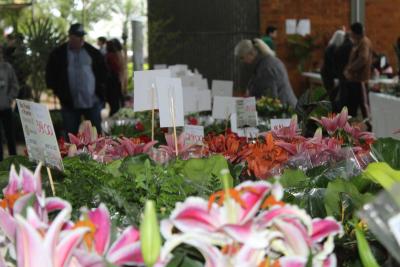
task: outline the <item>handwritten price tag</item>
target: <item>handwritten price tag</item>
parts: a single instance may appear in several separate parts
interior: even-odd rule
[[[37,129],[39,134],[42,134],[48,136],[54,136],[54,133],[52,125],[50,125],[44,122],[36,120]]]
[[[249,97],[251,98],[246,98],[238,99],[236,102],[237,125],[238,128],[249,127],[256,127],[257,125],[256,101],[254,97]]]
[[[203,142],[204,136],[204,127],[202,126],[190,125],[186,125],[184,128],[185,140],[184,138],[185,145],[201,144]]]
[[[20,116],[29,157],[30,160],[38,162],[43,162],[47,165],[63,171],[64,169],[52,121],[47,106],[36,103],[17,99],[18,108],[20,112]]]

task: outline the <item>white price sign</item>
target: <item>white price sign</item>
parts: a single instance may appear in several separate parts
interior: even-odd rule
[[[50,166],[62,171],[64,170],[62,159],[49,111],[45,105],[23,100],[16,99],[19,111],[28,153],[29,159],[33,161],[45,163],[48,166]]]
[[[184,128],[184,139],[185,145],[191,145],[198,144],[202,144],[204,137],[204,128],[203,126],[191,125],[186,125]]]
[[[282,127],[286,127],[290,126],[291,120],[292,119],[271,119],[270,121],[271,129],[282,128]]]
[[[257,119],[256,102],[255,97],[248,97],[250,98],[245,98],[236,100],[236,108],[237,122],[237,126],[238,128],[251,127],[256,127],[257,125]]]
[[[181,79],[177,78],[172,78],[162,77],[162,78],[156,78],[157,94],[159,106],[160,123],[160,127],[173,127],[175,122],[176,127],[184,126],[184,116],[183,97],[183,93],[182,88]]]

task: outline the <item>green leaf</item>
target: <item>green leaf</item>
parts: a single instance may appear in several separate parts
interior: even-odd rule
[[[123,160],[121,159],[117,160],[116,160],[106,165],[105,166],[108,172],[114,176],[116,177],[121,176],[120,168],[122,164]]]
[[[229,169],[228,163],[224,157],[220,155],[215,155],[211,157],[204,159],[191,159],[185,162],[182,173],[187,178],[197,183],[201,184],[205,184],[214,176],[221,178],[221,170],[225,169]],[[231,178],[230,183],[232,186],[233,182]]]
[[[285,194],[284,199],[285,202],[298,205],[301,208],[306,210],[308,214],[312,217],[326,217],[326,212],[324,204],[324,200],[326,188],[290,188],[285,190]]]
[[[395,169],[400,170],[400,140],[398,140],[391,138],[380,138],[373,144],[371,149],[373,154],[378,160],[379,161],[388,163],[391,167]]]
[[[361,261],[364,267],[379,267],[379,265],[376,260],[366,239],[363,231],[357,226],[355,230],[356,234],[358,250]]]
[[[120,172],[125,174],[134,178],[140,173],[144,171],[145,166],[144,162],[149,159],[148,155],[144,154],[141,154],[136,156],[130,157],[128,157],[123,160],[119,169]]]
[[[364,203],[371,199],[372,195],[368,194],[361,194],[357,189],[351,182],[341,179],[337,179],[336,181],[330,182],[326,190],[324,201],[326,210],[328,215],[334,216],[337,218],[342,218],[341,193],[345,193],[350,198],[356,209],[360,208]]]
[[[286,170],[285,170],[279,181],[280,181],[281,185],[285,188],[293,187],[302,188],[306,187],[310,178],[306,176],[306,175],[303,171],[299,170],[294,170],[288,169]]]

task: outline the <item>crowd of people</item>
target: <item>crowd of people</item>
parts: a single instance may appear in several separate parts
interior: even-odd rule
[[[63,124],[66,133],[77,133],[82,116],[89,121],[101,132],[101,111],[108,101],[110,108],[110,116],[119,110],[123,103],[123,98],[127,90],[127,64],[123,46],[117,38],[108,40],[104,37],[99,37],[97,41],[98,49],[85,41],[86,32],[81,24],[77,23],[71,25],[68,32],[68,41],[51,51],[46,68],[45,76],[47,87],[53,91],[60,101]],[[17,42],[23,42],[23,37],[19,34],[11,34],[6,37],[6,43],[0,48],[0,118],[7,141],[9,155],[16,155],[15,122],[12,104],[16,98],[29,99],[31,95],[26,83],[28,75],[20,71],[16,59]],[[0,130],[0,162],[3,158],[2,135]]]
[[[370,116],[368,94],[368,82],[372,76],[372,73],[377,72],[377,76],[385,73],[389,76],[394,74],[384,57],[374,54],[371,42],[365,34],[364,28],[361,23],[353,23],[348,33],[344,29],[336,31],[332,37],[325,51],[324,62],[321,72],[324,86],[327,90],[329,97],[332,102],[333,111],[338,113],[345,105],[348,109],[349,115],[356,118],[359,110],[360,110],[368,128],[372,128],[369,122]]]
[[[350,115],[356,118],[360,110],[367,128],[371,131],[369,102],[368,98],[368,82],[371,78],[384,76],[390,78],[394,77],[394,72],[385,55],[377,53],[373,51],[371,42],[365,34],[364,26],[358,22],[352,24],[348,33],[345,28],[335,32],[329,42],[324,54],[323,63],[321,70],[322,81],[332,105],[332,111],[336,113],[346,106]],[[247,95],[259,98],[263,96],[278,98],[283,103],[295,107],[297,100],[290,83],[285,66],[276,55],[276,46],[275,41],[277,34],[277,27],[268,26],[265,35],[258,39],[240,41],[235,48],[235,55],[245,64],[251,64],[254,68],[254,73],[247,87]]]

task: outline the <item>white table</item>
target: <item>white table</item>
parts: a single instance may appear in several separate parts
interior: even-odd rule
[[[372,124],[374,134],[378,137],[392,137],[400,140],[400,134],[394,134],[394,130],[395,131],[400,129],[400,98],[393,96],[385,94],[377,93],[369,93],[369,98],[371,110]]]
[[[384,85],[388,86],[397,84],[399,81],[399,79],[397,77],[392,79],[386,78],[381,78],[373,79],[369,80],[368,85],[371,87],[378,84]],[[314,82],[318,83],[322,83],[322,77],[320,73],[316,72],[304,72],[303,71],[302,76],[307,78]],[[338,81],[339,80],[335,79],[335,83],[338,83]]]

